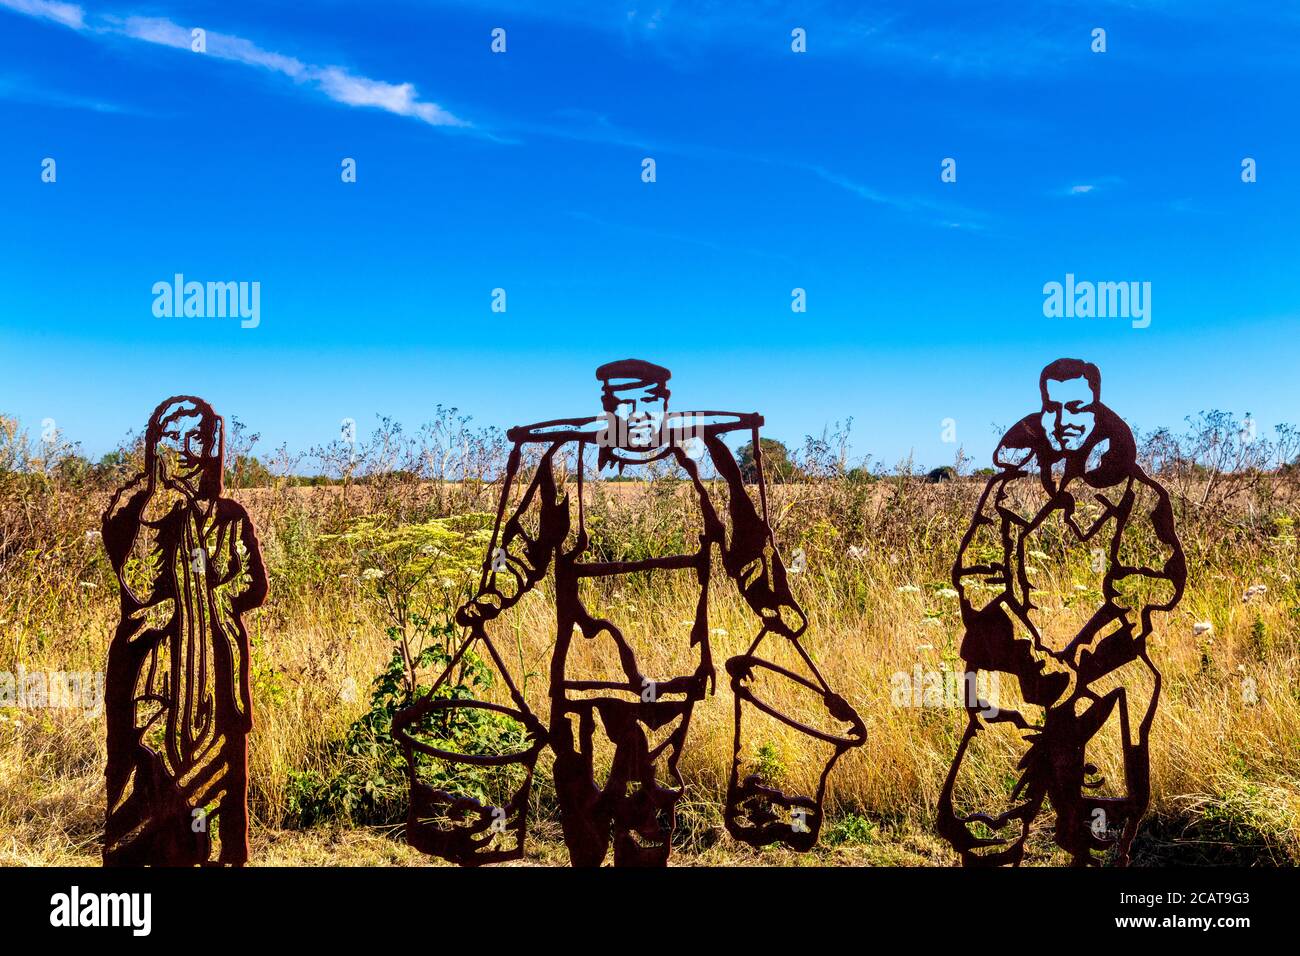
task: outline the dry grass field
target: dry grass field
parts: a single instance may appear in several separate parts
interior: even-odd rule
[[[286,459],[258,476],[232,474],[229,493],[246,504],[259,529],[271,579],[271,600],[250,617],[256,721],[250,760],[254,861],[290,865],[424,865],[430,862],[402,842],[405,785],[385,730],[368,724],[373,681],[388,668],[398,644],[425,642],[465,594],[483,553],[483,516],[494,509],[500,436],[442,431],[378,436],[354,457],[316,456],[334,484],[302,487]],[[731,756],[732,704],[725,680],[696,711],[681,768],[688,787],[679,812],[676,864],[951,864],[955,857],[931,830],[934,806],[966,718],[960,708],[900,706],[891,694],[895,675],[959,669],[960,619],[948,572],[983,482],[970,474],[936,482],[905,469],[877,476],[846,468],[824,449],[809,447],[796,476],[774,482],[770,512],[782,553],[804,552],[807,566],[791,580],[810,622],[804,643],[831,685],[866,719],[868,744],[845,755],[832,774],[822,846],[806,857],[738,845],[722,831],[721,802]],[[1230,444],[1232,424],[1207,418],[1185,436],[1151,435],[1144,446],[1149,468],[1170,486],[1191,572],[1184,602],[1158,622],[1152,653],[1165,678],[1151,749],[1153,803],[1134,848],[1137,864],[1233,862],[1287,865],[1300,862],[1300,595],[1295,525],[1300,477],[1273,461],[1233,459],[1204,437],[1217,426]],[[0,672],[102,672],[117,609],[116,586],[96,534],[109,491],[132,469],[138,449],[128,443],[120,458],[95,469],[27,443],[16,423],[4,422],[0,440]],[[98,707],[0,706],[0,863],[27,865],[97,862],[103,810],[104,722]],[[611,554],[651,553],[683,534],[683,487],[672,475],[646,482],[602,483],[589,516],[597,545]],[[667,577],[625,579],[586,596],[649,640],[692,618],[697,592]],[[545,714],[545,676],[555,636],[554,596],[545,585],[525,596],[499,630],[536,712]],[[1084,554],[1043,554],[1045,599],[1063,627],[1084,620],[1095,579]],[[811,779],[824,756],[776,724],[759,734],[750,758],[795,787]],[[743,652],[757,623],[728,580],[720,575],[711,588],[714,661]],[[1003,801],[1015,779],[1016,749],[996,740],[978,754],[968,800]],[[533,795],[534,832],[526,863],[564,862],[545,756]],[[1046,818],[1030,838],[1031,863],[1057,863]],[[661,641],[649,671],[670,673],[684,642]],[[811,716],[807,703],[793,696],[775,702]],[[1291,462],[1292,450],[1271,446],[1260,454]],[[393,594],[404,591],[405,618],[392,614]]]

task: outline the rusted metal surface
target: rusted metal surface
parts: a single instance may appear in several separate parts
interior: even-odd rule
[[[224,423],[205,400],[179,395],[157,406],[145,434],[145,470],[116,493],[103,517],[102,539],[120,587],[121,618],[109,648],[106,682],[107,758],[107,804],[103,859],[105,865],[242,865],[247,862],[247,737],[252,727],[249,644],[241,615],[264,603],[268,583],[254,527],[243,507],[223,495]]]
[[[1080,865],[1097,865],[1109,858],[1126,866],[1134,835],[1149,801],[1149,736],[1159,697],[1160,674],[1147,652],[1155,613],[1169,611],[1180,601],[1186,581],[1186,561],[1176,534],[1169,496],[1138,464],[1134,437],[1126,424],[1101,401],[1101,378],[1095,365],[1063,358],[1047,366],[1040,375],[1041,408],[1022,419],[1005,434],[993,458],[997,473],[989,480],[953,568],[965,630],[960,650],[967,673],[1014,678],[1020,709],[985,701],[968,702],[968,724],[940,796],[937,828],[969,865],[1016,865],[1021,861],[1030,827],[1048,802],[1056,814],[1054,841]],[[1001,722],[1021,732],[1020,775],[1005,806],[958,813],[954,795],[975,741]],[[1101,603],[1078,631],[1057,634],[1035,585],[1040,557],[1087,548],[1098,584]],[[1123,779],[1107,781],[1092,762],[1108,730],[1119,741]]]
[[[468,635],[428,695],[396,716],[393,732],[406,753],[412,787],[407,839],[423,851],[469,866],[523,856],[529,790],[538,753],[548,744],[554,753],[554,779],[565,841],[574,866],[600,866],[612,848],[614,865],[664,866],[669,858],[677,804],[685,789],[678,768],[694,706],[717,685],[710,644],[708,591],[714,563],[718,561],[756,618],[757,635],[746,653],[725,662],[735,698],[736,729],[724,822],[733,836],[757,846],[781,842],[800,850],[814,845],[820,829],[826,779],[839,756],[865,741],[865,726],[852,708],[829,688],[800,642],[808,622],[791,591],[767,518],[757,414],[718,412],[669,413],[668,369],[630,358],[597,369],[604,415],[551,421],[510,429],[511,451],[495,525],[476,594],[455,615]],[[701,528],[696,548],[636,560],[602,561],[593,555],[586,520],[584,470],[591,451],[601,472],[625,474],[659,463],[675,466],[692,485]],[[696,665],[685,674],[647,674],[623,628],[589,610],[580,596],[582,582],[648,572],[692,575],[700,597],[687,637]],[[471,646],[481,647],[502,677],[513,706],[497,706],[525,726],[529,746],[517,754],[488,758],[452,753],[421,737],[419,726],[442,709],[485,705],[437,696],[440,688]],[[493,639],[490,626],[550,574],[554,584],[558,627],[549,673],[549,719],[546,726],[528,707]],[[741,778],[746,714],[766,713],[811,739],[830,746],[815,793],[788,794],[756,774]],[[515,763],[524,769],[524,783],[505,806],[496,807],[432,786],[419,778],[420,758],[493,766]],[[788,680],[820,696],[834,733],[800,723],[760,700],[751,687],[758,675]],[[751,436],[758,466],[758,508],[746,491],[740,469],[723,439],[736,431]],[[576,678],[568,668],[580,641],[600,641],[609,676]],[[791,642],[808,673],[800,674],[757,656],[763,642],[772,638]],[[539,462],[516,505],[510,506],[526,450]],[[720,508],[711,492],[712,476],[725,482],[727,502]],[[608,767],[597,768],[599,744],[613,753]],[[609,771],[598,783],[597,769]]]

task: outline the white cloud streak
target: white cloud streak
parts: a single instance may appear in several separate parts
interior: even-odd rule
[[[0,6],[35,18],[51,20],[75,29],[82,29],[84,25],[84,10],[78,5],[57,0],[0,0]]]
[[[951,204],[938,202],[923,197],[890,195],[818,166],[808,166],[807,169],[828,183],[850,192],[864,200],[910,214],[921,214],[934,219],[936,224],[951,228],[960,228],[979,232],[984,228],[977,213]]]
[[[336,67],[330,67],[312,72],[312,79],[328,97],[348,105],[379,108],[398,115],[413,117],[435,126],[464,126],[469,125],[436,104],[420,99],[414,86],[410,83],[392,84],[354,75]]]
[[[206,30],[205,51],[202,55],[267,70],[315,89],[329,99],[348,106],[379,109],[395,115],[412,118],[436,127],[467,127],[471,125],[435,103],[422,99],[413,83],[390,83],[360,75],[338,66],[316,66],[287,55],[264,49],[246,38]],[[133,16],[122,18],[106,15],[90,19],[82,6],[57,0],[0,0],[0,7],[36,18],[53,21],[88,35],[125,37],[136,41],[191,52],[194,38],[192,29],[166,18]]]

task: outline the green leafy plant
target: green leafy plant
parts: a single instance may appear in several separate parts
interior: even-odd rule
[[[878,834],[878,826],[867,818],[856,813],[847,813],[830,824],[823,837],[827,845],[834,846],[849,844],[866,844],[874,842]]]
[[[363,824],[395,824],[404,818],[408,801],[408,766],[391,730],[396,712],[433,692],[435,699],[480,700],[489,698],[496,678],[486,661],[469,649],[455,660],[462,638],[453,613],[466,597],[485,542],[487,516],[473,515],[395,526],[370,518],[358,520],[336,538],[351,550],[363,585],[386,621],[385,633],[395,646],[384,669],[371,680],[369,708],[351,724],[343,738],[328,746],[324,761],[334,772],[312,770],[290,772],[290,812],[303,826],[335,818]],[[419,736],[440,749],[465,754],[505,754],[527,748],[524,727],[503,714],[477,708],[455,707],[436,711],[418,730]],[[491,802],[523,769],[486,768],[422,758],[419,778],[436,787]],[[434,680],[456,660],[453,669],[434,692]]]

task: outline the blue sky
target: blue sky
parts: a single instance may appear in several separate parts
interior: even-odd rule
[[[449,2],[203,3],[0,0],[0,409],[34,429],[47,417],[95,455],[108,449],[168,394],[194,392],[262,434],[261,450],[328,443],[348,416],[366,430],[380,412],[416,426],[441,402],[498,426],[597,411],[596,365],[614,358],[641,356],[673,368],[673,406],[763,411],[769,435],[792,443],[852,416],[855,454],[944,464],[956,450],[941,441],[941,420],[955,418],[959,443],[983,463],[1003,426],[1035,408],[1037,370],[1059,355],[1091,359],[1103,369],[1103,399],[1136,426],[1173,425],[1205,408],[1252,413],[1263,428],[1300,419],[1295,371],[1298,278],[1300,11],[1282,4],[1198,2],[980,3]],[[1151,327],[1135,330],[1127,319],[1045,319],[1042,286],[1069,273],[1082,280],[1151,282]],[[261,282],[261,322],[154,317],[152,285],[179,272],[193,280]],[[356,158],[358,182],[341,183],[342,158]],[[207,30],[207,53],[188,49],[194,27]],[[1258,182],[1241,182],[1242,158],[1257,160]],[[793,288],[806,288],[807,313],[790,311]],[[506,29],[507,53],[490,52],[494,27]],[[940,182],[940,162],[956,159],[957,182]],[[793,28],[807,30],[807,53],[791,52]],[[43,158],[56,159],[57,182],[41,182]],[[640,180],[645,156],[656,159],[657,182]],[[489,310],[496,287],[508,294],[505,314]],[[1106,29],[1106,53],[1090,51],[1096,27]]]

